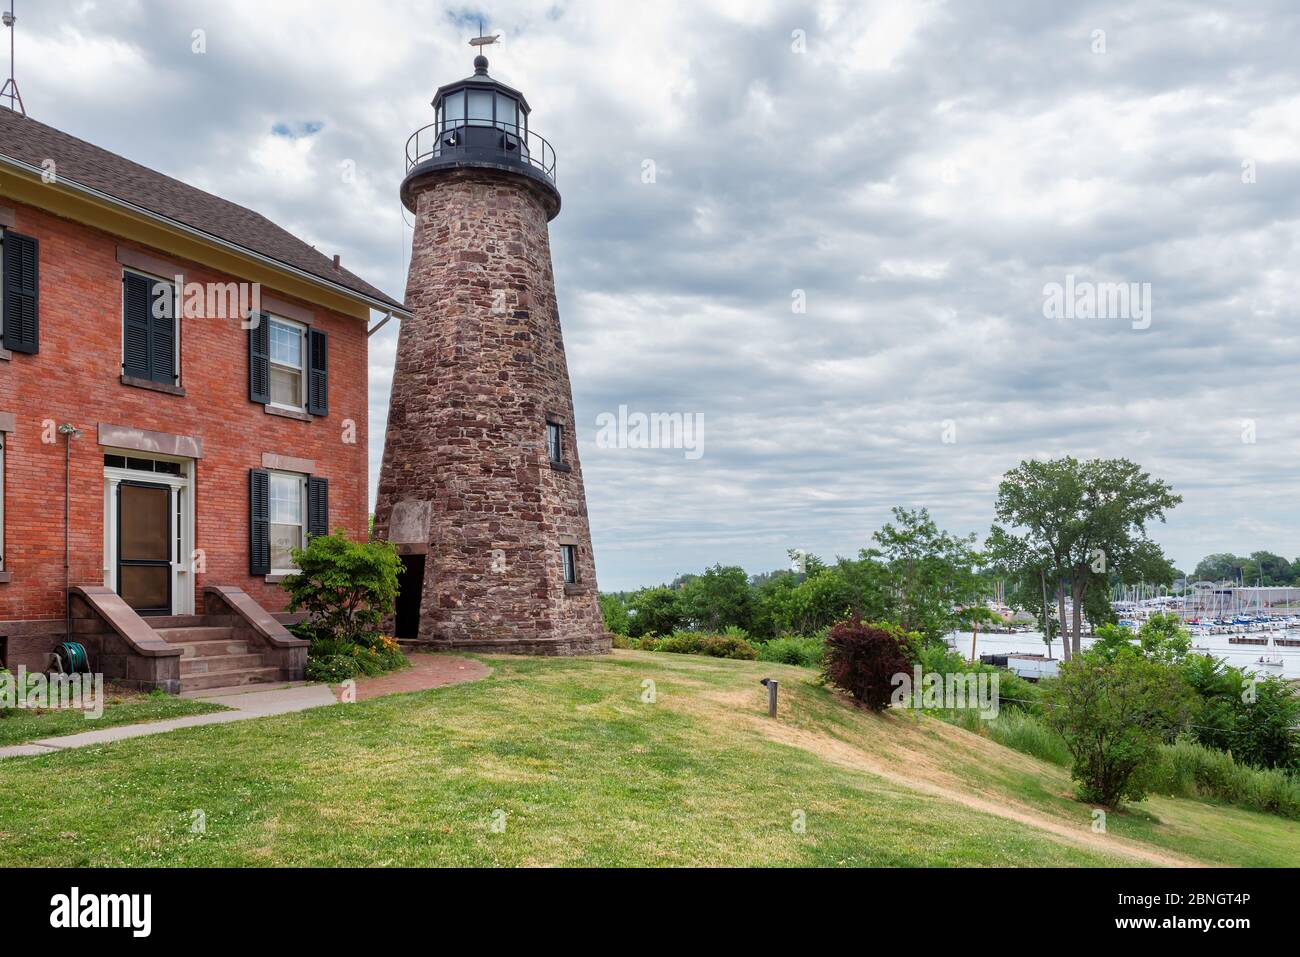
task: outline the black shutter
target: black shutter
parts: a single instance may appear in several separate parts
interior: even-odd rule
[[[34,238],[7,231],[3,237],[3,346],[11,351],[34,354],[38,352],[39,332],[39,242]]]
[[[251,575],[268,575],[270,571],[269,526],[269,475],[265,470],[251,469],[250,474],[249,490],[250,510],[250,559],[249,570]]]
[[[309,349],[309,359],[307,412],[313,415],[324,416],[328,414],[328,336],[325,332],[312,329],[308,331]]]
[[[328,483],[326,479],[309,475],[308,480],[308,536],[325,535],[329,534],[328,519]]]
[[[152,280],[138,274],[127,272],[123,277],[123,374],[142,379],[150,379],[150,312],[152,304]]]
[[[171,384],[176,382],[176,307],[176,291],[170,283],[151,282],[149,325],[150,333],[150,378],[155,381]]]
[[[269,318],[265,313],[252,317],[256,321],[249,329],[249,400],[256,403],[265,404],[270,403],[269,362]]]

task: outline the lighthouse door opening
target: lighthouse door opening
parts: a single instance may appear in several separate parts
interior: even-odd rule
[[[399,588],[395,611],[395,637],[400,640],[418,638],[425,568],[425,555],[420,554],[401,555],[402,569],[399,573]]]

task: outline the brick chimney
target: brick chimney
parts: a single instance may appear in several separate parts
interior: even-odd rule
[[[435,122],[410,137],[401,197],[415,219],[406,301],[413,314],[400,329],[375,517],[374,535],[395,543],[405,562],[395,630],[398,637],[439,648],[555,655],[607,652],[611,644],[600,612],[569,380],[552,274],[547,223],[560,211],[553,150],[532,129],[524,96],[487,75],[487,58],[479,55],[473,76],[440,88],[434,98]]]

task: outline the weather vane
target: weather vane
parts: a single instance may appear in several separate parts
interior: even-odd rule
[[[469,41],[469,45],[480,48],[495,43],[500,39],[500,35],[485,36],[483,33],[483,22],[480,18],[479,27],[479,35]]]

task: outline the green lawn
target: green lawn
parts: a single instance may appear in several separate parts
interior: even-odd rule
[[[869,715],[851,709],[795,667],[621,651],[600,659],[484,658],[496,671],[484,681],[276,717],[185,730],[98,747],[0,762],[0,866],[41,865],[1109,865],[1160,863],[1160,843],[1197,860],[1221,862],[1230,837],[1257,828],[1273,849],[1273,863],[1300,861],[1300,829],[1287,821],[1167,799],[1150,809],[1167,827],[1193,829],[1200,842],[1157,842],[1149,831],[1126,843],[1090,833],[1088,809],[1058,795],[1061,770],[927,717]],[[1048,808],[1035,810],[1022,782],[988,773],[969,779],[965,766],[1006,760],[1019,773],[1040,774]],[[756,681],[768,673],[782,679],[782,715],[774,721],[765,716],[766,691]],[[656,702],[642,702],[644,680],[655,682]],[[196,809],[206,817],[206,833],[191,833]],[[926,792],[902,784],[913,774],[925,782]],[[1010,820],[992,808],[1016,808],[1022,819]]]
[[[0,747],[44,738],[70,735],[114,726],[169,719],[227,709],[218,705],[161,694],[145,695],[106,688],[103,714],[97,718],[88,718],[83,712],[75,710],[53,710],[33,711],[16,709],[0,714]]]

